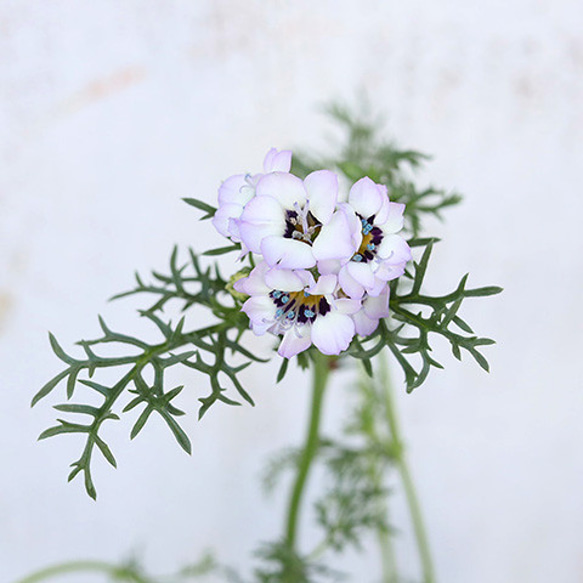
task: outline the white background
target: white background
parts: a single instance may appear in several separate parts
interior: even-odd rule
[[[108,430],[120,469],[97,465],[98,503],[85,496],[80,482],[66,483],[67,466],[79,453],[80,443],[66,436],[36,444],[36,436],[53,421],[62,394],[30,411],[30,396],[60,368],[47,343],[48,329],[69,349],[79,338],[96,336],[98,311],[117,329],[143,332],[132,303],[106,304],[106,298],[132,285],[132,270],[164,269],[173,243],[202,250],[221,241],[180,199],[191,195],[213,202],[219,181],[234,173],[258,169],[269,146],[330,149],[335,143],[322,138],[328,125],[316,109],[331,98],[353,100],[361,89],[367,90],[374,108],[389,117],[388,132],[399,144],[435,155],[422,179],[464,193],[466,201],[433,230],[442,236],[430,273],[433,291],[449,291],[468,270],[475,285],[504,285],[504,295],[467,305],[465,313],[478,332],[499,342],[487,351],[494,372],[487,376],[473,363],[444,356],[448,367],[409,397],[399,384],[399,405],[441,583],[583,582],[583,390],[580,367],[583,346],[580,310],[582,279],[583,8],[577,0],[519,0],[483,2],[219,1],[99,1],[89,2],[0,2],[0,581],[8,582],[48,563],[75,558],[121,559],[135,552],[154,572],[169,572],[211,547],[228,563],[248,570],[250,550],[279,534],[287,482],[272,501],[263,501],[258,482],[263,459],[280,446],[300,442],[304,421],[308,381],[296,371],[280,386],[273,385],[276,366],[257,367],[245,377],[258,406],[233,409],[217,406],[200,424],[195,421],[196,399],[208,388],[189,376],[186,426],[195,447],[192,458],[182,454],[165,428],[153,423],[131,444],[128,421]],[[417,564],[403,507],[397,494],[393,520],[400,529],[399,550],[404,571],[414,578]],[[371,541],[369,552],[346,559],[358,582],[378,579],[376,550]],[[329,428],[342,409],[352,376],[344,375],[329,393]]]

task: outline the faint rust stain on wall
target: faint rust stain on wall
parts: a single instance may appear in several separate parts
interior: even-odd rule
[[[111,75],[101,79],[98,79],[90,83],[64,103],[62,109],[68,113],[73,113],[85,107],[130,87],[143,80],[146,74],[145,69],[141,67],[133,66],[116,71]]]

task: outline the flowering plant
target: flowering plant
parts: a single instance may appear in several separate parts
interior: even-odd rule
[[[140,312],[161,335],[155,343],[113,330],[100,318],[102,337],[79,342],[84,354],[79,358],[66,353],[51,334],[51,347],[66,367],[35,395],[33,405],[65,381],[67,402],[54,406],[59,412],[84,416],[87,422],[63,418],[40,435],[40,439],[62,434],[82,435],[85,444],[79,458],[73,462],[69,481],[82,474],[88,495],[97,498],[91,467],[96,450],[112,465],[116,466],[115,456],[103,438],[102,426],[141,409],[129,434],[135,438],[153,415],[160,415],[184,451],[191,452],[191,441],[177,419],[185,413],[177,405],[183,386],[167,387],[166,373],[177,365],[207,375],[211,391],[200,397],[199,419],[217,402],[233,405],[254,401],[238,375],[247,365],[266,361],[249,350],[248,333],[273,335],[281,363],[277,380],[283,380],[291,360],[313,372],[313,389],[306,442],[301,449],[288,451],[270,464],[266,482],[272,485],[283,469],[295,471],[283,537],[259,550],[260,565],[253,575],[260,582],[308,582],[335,575],[320,561],[325,552],[339,552],[349,545],[358,545],[363,531],[376,531],[383,550],[383,581],[398,580],[390,549],[391,539],[386,517],[386,471],[393,466],[399,470],[410,506],[425,583],[432,582],[434,575],[418,505],[403,450],[381,354],[387,348],[403,371],[407,392],[423,384],[432,368],[443,368],[432,355],[431,340],[436,335],[447,340],[456,359],[466,350],[485,371],[489,366],[479,348],[494,342],[476,335],[459,313],[464,299],[499,294],[499,287],[468,288],[466,274],[451,293],[438,296],[425,294],[423,286],[436,238],[421,236],[422,220],[460,202],[460,196],[432,188],[418,189],[410,173],[425,157],[415,151],[402,151],[377,139],[374,124],[354,120],[346,111],[336,107],[331,112],[347,131],[346,146],[336,157],[319,161],[293,157],[290,151],[271,149],[265,157],[262,173],[232,175],[219,187],[217,208],[193,197],[184,201],[203,212],[230,244],[198,254],[190,249],[188,261],[179,263],[177,248],[172,252],[168,274],[154,273],[150,284],[137,275],[135,288],[116,297],[153,295],[153,304]],[[342,437],[335,439],[321,437],[319,427],[325,390],[332,371],[355,358],[365,373],[358,385],[358,402]],[[301,504],[309,471],[315,462],[323,463],[330,475],[330,487],[315,504],[316,519],[323,531],[322,543],[310,552],[301,549],[296,536]],[[239,270],[225,278],[217,265],[203,266],[208,257],[236,253]],[[211,569],[237,580],[231,571],[208,559],[181,577]],[[187,317],[195,310],[209,314],[213,324],[187,329]],[[145,582],[135,566],[104,568],[113,578],[121,573]],[[120,370],[119,379],[111,384],[99,378],[104,369]],[[173,304],[185,313],[176,321],[166,315]],[[117,354],[107,356],[101,352],[105,345],[117,346]],[[99,397],[85,401],[82,388]]]

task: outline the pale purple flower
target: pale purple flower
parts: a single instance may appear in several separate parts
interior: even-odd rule
[[[334,274],[321,275],[316,281],[310,272],[303,270],[293,271],[269,266],[266,262],[262,262],[245,278],[238,281],[235,285],[235,289],[250,296],[243,305],[243,311],[249,316],[251,328],[257,335],[262,335],[266,332],[284,336],[277,352],[283,357],[290,358],[305,350],[314,344],[319,351],[327,355],[337,355],[348,347],[355,333],[355,324],[352,317],[361,307],[360,301],[343,298],[336,298],[337,278]]]
[[[405,239],[397,234],[403,226],[403,218],[404,204],[390,202],[385,185],[375,184],[370,178],[366,177],[356,182],[351,188],[348,199],[348,205],[343,205],[342,212],[357,217],[361,224],[361,235],[358,248],[350,260],[340,268],[338,275],[340,286],[347,295],[356,299],[362,298],[365,293],[371,296],[378,296],[384,289],[386,282],[396,278],[403,274],[406,264],[411,258],[411,251]]]
[[[243,251],[262,256],[262,261],[246,276],[232,285],[236,291],[248,297],[241,308],[249,317],[251,329],[258,335],[269,333],[282,337],[278,350],[281,356],[290,358],[314,345],[324,355],[337,355],[348,348],[355,334],[365,337],[377,330],[380,319],[389,316],[389,281],[401,275],[411,257],[409,246],[398,233],[402,229],[404,205],[390,202],[386,187],[366,178],[357,181],[350,190],[347,202],[340,202],[337,174],[327,170],[314,171],[303,180],[290,173],[291,153],[271,149],[265,157],[263,174],[233,176],[225,181],[219,191],[219,206],[214,222],[218,230],[242,246]]]
[[[335,210],[338,198],[338,177],[332,172],[324,169],[309,174],[304,181],[290,173],[274,172],[262,177],[257,184],[255,197],[247,203],[237,223],[241,239],[251,252],[261,254],[270,267],[277,266],[290,269],[310,269],[320,261],[339,260],[346,262],[356,251],[351,235],[348,218]]]
[[[235,242],[241,241],[237,224],[237,220],[241,215],[245,206],[255,195],[257,183],[263,176],[272,172],[290,172],[292,152],[287,150],[279,151],[272,147],[265,157],[263,165],[264,174],[240,174],[229,177],[220,185],[218,193],[218,208],[212,220],[214,226],[222,235],[229,238]]]
[[[390,289],[387,283],[378,296],[366,296],[362,302],[360,310],[352,315],[356,332],[359,336],[366,337],[373,333],[378,326],[380,319],[389,316],[389,303]]]

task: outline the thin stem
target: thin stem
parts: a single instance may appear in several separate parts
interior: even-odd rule
[[[377,528],[377,537],[381,552],[382,578],[383,583],[398,583],[398,572],[395,552],[393,546],[390,532],[382,528]],[[385,505],[384,511],[386,516],[389,513],[388,504]]]
[[[435,583],[435,574],[426,531],[418,498],[406,457],[403,452],[403,442],[392,393],[390,378],[385,361],[381,357],[381,375],[385,404],[385,410],[387,421],[393,442],[394,449],[396,453],[395,458],[396,465],[401,477],[410,514],[413,525],[414,533],[420,557],[424,583]]]
[[[286,538],[287,544],[291,551],[295,550],[300,506],[308,475],[319,445],[319,429],[324,392],[330,369],[329,359],[315,352],[313,363],[313,385],[309,424],[304,448],[302,453],[290,499],[287,516]]]
[[[130,581],[137,583],[148,583],[136,573],[130,570],[126,567],[122,567],[101,561],[88,561],[74,561],[51,566],[40,570],[24,578],[17,581],[16,583],[36,583],[61,575],[82,572],[96,572],[118,577],[123,574]]]
[[[386,529],[379,525],[376,530],[377,539],[380,549],[382,573],[382,583],[397,583],[399,578],[396,557],[390,532]],[[377,489],[381,489],[384,485],[383,481],[384,469],[378,462],[375,456],[371,456],[369,472],[372,485]],[[383,442],[377,432],[374,412],[369,410],[370,420],[364,428],[366,434],[371,443],[375,445]],[[374,380],[366,375],[364,367],[361,372],[361,385],[364,392],[370,391],[374,393],[376,390]],[[388,501],[383,501],[379,511],[386,517],[388,523],[389,507]],[[369,402],[368,409],[373,405]]]

